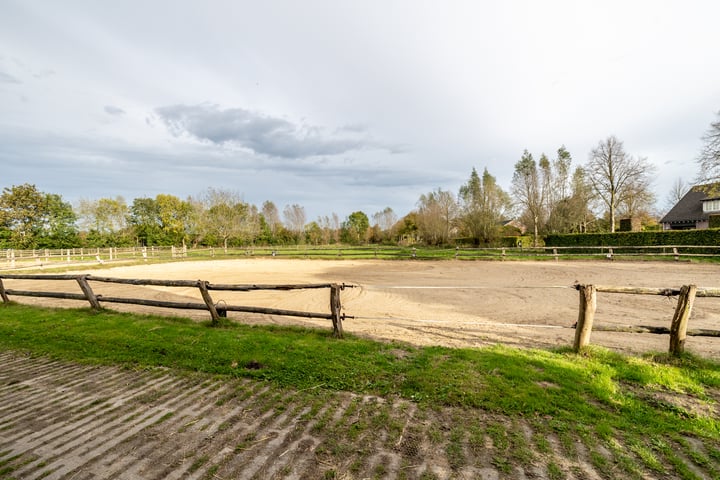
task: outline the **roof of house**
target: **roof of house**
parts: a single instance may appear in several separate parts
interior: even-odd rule
[[[716,194],[712,196],[708,195],[709,188],[716,189],[720,184],[710,186],[703,185],[694,187],[659,221],[662,223],[686,223],[700,221],[704,221],[709,219],[709,213],[703,211],[703,201],[717,198]]]

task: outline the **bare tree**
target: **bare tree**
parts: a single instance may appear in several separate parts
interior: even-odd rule
[[[708,130],[703,137],[704,144],[698,159],[698,163],[700,167],[700,171],[697,182],[709,184],[720,182],[720,111],[717,112],[718,120],[712,122]]]
[[[262,206],[261,212],[270,230],[273,235],[277,233],[278,227],[283,223],[281,222],[279,212],[275,204],[271,201],[265,201]]]
[[[306,219],[305,208],[297,204],[286,205],[283,211],[283,215],[286,227],[295,234],[298,241],[302,240]]]
[[[615,232],[616,217],[618,208],[624,202],[630,201],[632,197],[636,198],[649,189],[650,180],[654,167],[644,158],[637,158],[629,155],[625,152],[623,143],[614,136],[610,136],[599,142],[597,147],[591,151],[586,170],[588,178],[595,192],[607,207],[609,212],[611,232]]]
[[[546,207],[544,181],[541,181],[536,162],[533,158],[532,154],[525,150],[520,160],[516,163],[512,183],[512,191],[514,198],[520,206],[524,207],[524,216],[529,220],[532,225],[533,230],[534,246],[538,247],[538,237],[546,215]],[[542,157],[544,161],[541,168],[545,173],[549,168],[549,163],[544,154]],[[546,173],[542,175],[545,177]]]
[[[666,206],[665,210],[668,211],[674,207],[688,192],[690,189],[690,185],[681,178],[677,178],[671,187],[667,195],[666,200]]]

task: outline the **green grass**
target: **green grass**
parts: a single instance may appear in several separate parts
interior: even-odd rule
[[[561,436],[565,432],[606,442],[621,433],[631,438],[669,438],[676,434],[708,439],[714,445],[720,438],[720,421],[711,416],[712,408],[696,411],[683,404],[669,405],[667,400],[658,401],[653,392],[683,396],[700,405],[717,406],[720,383],[720,364],[688,355],[675,360],[662,354],[633,358],[595,347],[578,356],[567,349],[554,351],[516,349],[500,346],[481,349],[420,348],[398,343],[384,343],[348,336],[344,341],[331,338],[331,329],[310,329],[270,326],[251,326],[229,323],[217,328],[185,319],[135,315],[106,311],[48,309],[12,304],[0,305],[0,350],[11,350],[81,362],[139,367],[165,366],[182,371],[195,371],[267,381],[280,387],[300,390],[317,389],[379,395],[398,395],[430,407],[453,406],[530,419],[538,418]],[[634,442],[635,453],[650,468],[656,467],[650,447]],[[489,428],[494,442],[504,445],[521,441]]]

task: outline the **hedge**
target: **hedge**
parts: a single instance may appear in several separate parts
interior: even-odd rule
[[[720,246],[720,228],[696,230],[626,232],[587,234],[549,235],[545,238],[545,246],[550,247],[587,247],[656,246],[670,246],[681,245],[704,246]]]

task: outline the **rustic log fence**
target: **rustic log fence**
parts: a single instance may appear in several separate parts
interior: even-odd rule
[[[347,318],[353,318],[342,313],[342,308],[340,292],[346,288],[353,288],[354,285],[331,283],[288,285],[271,285],[213,284],[203,280],[178,280],[132,279],[105,277],[85,274],[79,275],[48,275],[15,274],[11,275],[0,275],[0,299],[5,303],[10,302],[10,296],[19,296],[53,298],[87,301],[93,309],[102,309],[102,303],[111,303],[139,305],[152,307],[209,311],[213,325],[219,324],[221,318],[227,317],[227,311],[308,318],[328,319],[332,321],[333,335],[337,338],[342,338],[343,334],[342,322]],[[231,305],[215,303],[211,295],[210,291],[224,291],[245,292],[263,290],[290,291],[288,290],[329,289],[329,313],[310,312],[251,306]],[[152,286],[198,288],[203,302],[181,302],[107,296],[95,293],[90,282],[96,282],[142,286]],[[12,280],[77,281],[82,293],[39,291],[33,290],[20,290],[5,288],[3,279]]]
[[[703,288],[699,289],[696,285],[684,285],[680,289],[660,288],[602,286],[577,284],[573,287],[579,291],[579,307],[578,320],[575,326],[576,330],[573,348],[577,352],[589,345],[592,331],[644,332],[670,335],[669,354],[676,356],[684,353],[686,336],[705,336],[720,337],[720,331],[702,329],[688,330],[688,323],[696,297],[720,297],[720,289]],[[666,296],[678,296],[678,302],[669,328],[640,326],[640,327],[593,327],[595,313],[597,306],[597,292],[621,294],[659,295]]]

